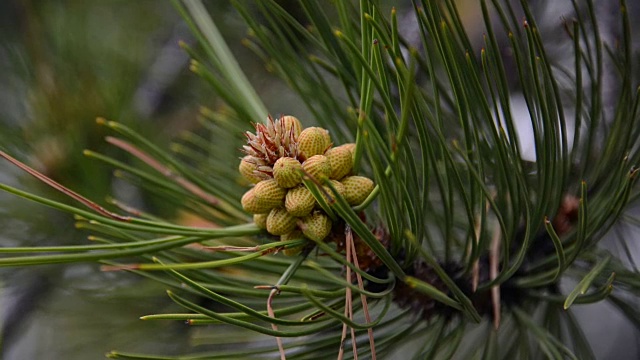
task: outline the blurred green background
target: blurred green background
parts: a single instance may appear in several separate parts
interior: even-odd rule
[[[179,40],[195,44],[187,28],[168,1],[14,1],[0,2],[0,147],[59,182],[100,203],[110,194],[132,205],[173,217],[170,207],[165,209],[134,187],[115,177],[107,166],[84,157],[81,150],[89,149],[130,161],[103,141],[104,130],[94,123],[99,116],[125,123],[162,145],[183,131],[197,129],[199,106],[215,108],[221,105],[204,82],[188,71],[189,58],[178,46]],[[190,343],[197,340],[185,324],[173,323],[148,323],[138,320],[139,316],[173,309],[161,286],[127,273],[101,273],[97,264],[0,269],[0,305],[2,320],[2,354],[4,359],[102,359],[107,351],[114,349],[170,355],[187,353]],[[72,217],[1,193],[0,198],[0,244],[6,246],[86,244],[88,232],[76,231]],[[262,66],[239,42],[245,35],[245,27],[226,2],[210,2],[211,13],[244,67],[250,68],[250,80],[261,90],[274,112],[292,99],[283,95],[282,85],[263,71]],[[0,181],[63,201],[69,200],[17,170],[4,160],[0,165]]]

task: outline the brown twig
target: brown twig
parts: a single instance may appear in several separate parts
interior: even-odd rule
[[[353,321],[353,301],[352,292],[351,288],[347,288],[345,292],[349,295],[347,296],[348,306],[348,316],[351,321]],[[351,326],[350,331],[352,346],[352,352],[355,360],[358,358],[357,351],[357,343],[355,334],[355,330]],[[347,251],[348,256],[347,257],[347,261],[351,263],[353,262],[353,258],[355,255],[355,250],[351,247],[351,251]],[[347,281],[351,281],[352,277],[351,276],[351,271],[350,267],[347,267]],[[346,240],[347,244],[350,241]]]
[[[135,270],[139,270],[140,268],[140,264],[125,264],[121,265],[102,265],[99,270],[106,272],[115,271],[119,271],[130,270],[128,271]]]
[[[342,360],[344,357],[344,346],[346,338],[347,332],[347,324],[343,323],[340,345],[337,360]],[[345,301],[344,316],[348,317],[350,313],[349,309],[351,306],[351,289],[347,286],[345,294]],[[348,265],[346,268],[346,278],[347,282],[351,282],[351,269]],[[346,257],[346,261],[349,262],[351,261],[351,248],[347,246]]]
[[[275,319],[275,314],[273,310],[272,303],[274,297],[279,294],[280,290],[277,286],[273,286],[269,295],[267,302],[267,310],[269,317],[270,317]],[[280,355],[280,360],[286,360],[286,354],[283,345],[281,337],[277,336],[276,340]],[[278,331],[278,327],[275,323],[271,323],[271,326],[274,331]]]
[[[119,208],[119,209],[128,213],[135,217],[140,217],[144,216],[142,211],[138,209],[123,203],[113,198],[109,197],[106,199],[107,203],[111,204]]]
[[[131,217],[121,215],[111,212],[94,202],[71,190],[32,168],[7,154],[3,151],[0,151],[0,157],[4,158],[13,164],[42,182],[55,189],[86,206],[99,214],[112,219],[128,222],[131,221]]]
[[[357,256],[355,245],[351,228],[348,225],[346,229],[347,246],[351,246],[353,253],[353,262],[356,268],[360,269]],[[376,360],[375,342],[372,327],[367,329],[368,334],[371,352],[371,359]],[[371,323],[371,318],[369,312],[367,300],[366,296],[361,292],[360,296],[363,306],[363,310],[365,317],[366,323]],[[362,278],[360,274],[356,272],[356,277],[358,282],[358,286],[361,291],[365,290],[364,289]]]

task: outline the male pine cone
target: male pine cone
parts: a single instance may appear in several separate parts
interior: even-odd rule
[[[331,233],[332,221],[319,206],[312,192],[300,182],[306,176],[323,185],[320,189],[325,201],[331,200],[324,193],[334,197],[328,186],[322,184],[326,181],[331,181],[340,194],[352,206],[360,205],[374,189],[374,181],[362,176],[352,176],[354,143],[333,147],[328,131],[319,127],[302,128],[300,121],[292,116],[285,116],[275,120],[269,116],[267,125],[255,124],[256,134],[246,133],[248,144],[244,147],[245,157],[240,160],[239,171],[243,178],[255,185],[243,195],[242,204],[244,210],[254,215],[255,224],[273,235],[280,235],[282,239],[291,239],[303,237],[316,241],[322,241]],[[289,255],[296,251],[288,251]]]

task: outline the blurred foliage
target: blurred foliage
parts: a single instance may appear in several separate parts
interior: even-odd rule
[[[94,123],[97,116],[116,118],[135,127],[155,141],[166,141],[178,132],[197,126],[194,115],[201,104],[210,102],[211,94],[199,79],[189,75],[187,55],[178,48],[178,40],[189,41],[190,36],[170,4],[152,1],[129,2],[125,1],[96,2],[76,1],[3,1],[0,8],[0,148],[10,151],[54,179],[69,185],[93,199],[101,200],[114,191],[121,196],[169,214],[175,213],[171,208],[144,200],[145,195],[134,190],[112,176],[112,169],[84,157],[83,150],[87,148],[114,153],[103,139],[105,132]],[[131,344],[145,337],[130,335],[140,326],[135,319],[121,313],[123,304],[154,303],[152,294],[158,294],[156,287],[114,276],[108,283],[102,275],[95,277],[97,267],[70,266],[38,269],[2,271],[3,287],[3,358],[94,358],[110,349],[101,341],[108,338],[118,343]],[[83,243],[86,235],[76,230],[71,219],[53,211],[34,210],[33,206],[2,195],[1,241],[5,246]],[[67,203],[67,198],[4,166],[0,173],[3,182],[19,183]],[[98,306],[104,317],[97,322],[108,326],[94,326],[97,320],[88,320]],[[153,350],[161,341],[139,343],[135,348]],[[99,289],[101,294],[81,290],[88,286]],[[127,336],[119,335],[121,326],[129,328]],[[107,293],[112,305],[99,299]],[[69,338],[77,339],[66,346],[60,345]],[[179,339],[173,331],[168,331],[172,338]],[[141,297],[128,300],[129,294]],[[161,307],[167,301],[155,301]]]

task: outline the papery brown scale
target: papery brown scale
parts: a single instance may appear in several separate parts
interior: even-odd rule
[[[277,128],[276,127],[272,119],[268,125],[268,128],[269,134],[272,138],[276,138],[278,134]]]
[[[296,141],[296,137],[294,132],[293,129],[290,131],[289,138],[289,152],[293,154],[294,154],[293,158],[297,158],[298,154],[297,146]]]
[[[243,146],[243,151],[248,155],[252,157],[256,164],[261,177],[272,177],[272,168],[274,164],[279,158],[286,157],[298,158],[298,148],[295,131],[294,127],[288,128],[282,119],[275,120],[269,116],[266,123],[252,124],[256,130],[255,134],[248,132],[244,133],[247,140],[247,145]]]
[[[263,153],[266,155],[269,162],[273,162],[273,158],[277,158],[277,154],[275,154],[273,150],[272,150],[264,144],[262,145]]]
[[[249,146],[251,150],[249,151],[251,152],[255,155],[253,156],[260,156],[258,155],[262,154],[262,150],[261,150],[259,145],[256,144],[254,147],[253,143],[251,146]]]
[[[253,151],[257,153],[259,153],[261,152],[260,143],[256,141],[249,141],[247,147]]]
[[[266,127],[266,129],[268,133],[271,137],[275,137],[276,135],[275,129],[275,125],[273,117],[269,115]]]
[[[263,142],[267,147],[272,149],[272,148],[276,147],[276,145],[274,141],[272,141],[272,137],[268,136],[266,136],[263,134],[261,134],[261,139]]]

